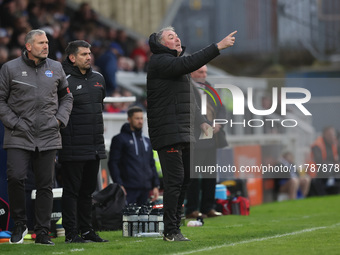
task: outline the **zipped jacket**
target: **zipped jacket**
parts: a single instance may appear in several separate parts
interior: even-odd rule
[[[4,143],[3,148],[15,148],[33,151],[37,150],[42,151],[56,149],[60,149],[62,145],[58,119],[61,123],[61,128],[67,125],[72,108],[73,97],[68,88],[68,83],[64,72],[60,63],[51,59],[47,58],[36,65],[34,61],[29,59],[25,50],[24,50],[21,56],[4,64],[0,71],[0,118],[5,128]]]
[[[134,189],[150,189],[160,186],[158,175],[156,170],[155,163],[153,156],[153,152],[149,138],[145,137],[140,130],[138,131],[132,131],[129,123],[125,123],[122,127],[120,133],[112,138],[110,153],[108,164],[111,176],[113,181],[127,188]]]
[[[195,142],[194,133],[194,123],[200,124],[207,121],[201,114],[195,99],[192,85],[190,83],[190,73],[198,69],[220,54],[217,46],[213,44],[189,56],[183,56],[184,48],[180,56],[177,56],[177,51],[170,49],[158,42],[155,33],[150,36],[149,41],[150,48],[153,54],[150,59],[148,67],[147,78],[147,111],[149,134],[153,149],[158,150],[164,147],[180,143],[184,143]]]
[[[67,127],[61,130],[63,147],[59,152],[58,158],[60,162],[65,161],[79,161],[101,159],[106,158],[104,139],[103,132],[104,134],[103,113],[103,100],[105,97],[105,81],[103,76],[98,72],[92,70],[92,68],[88,69],[86,73],[82,74],[77,66],[73,66],[68,57],[63,61],[62,65],[67,76],[70,90],[74,98],[73,107]]]

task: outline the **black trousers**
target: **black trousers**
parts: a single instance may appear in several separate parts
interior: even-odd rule
[[[34,229],[35,232],[38,236],[41,232],[48,234],[50,227],[50,223],[53,204],[53,195],[52,190],[55,164],[56,150],[51,150],[40,152],[36,150],[35,152],[19,149],[7,149],[7,168],[8,188],[8,192],[11,216],[15,223],[20,222],[27,224],[25,193],[25,181],[27,177],[27,171],[32,167],[34,172],[36,189],[35,213],[36,223]]]
[[[203,214],[207,214],[210,210],[214,208],[215,198],[216,174],[208,174],[199,178],[191,178],[188,188],[187,195],[186,214],[189,214],[197,210],[203,213]],[[207,167],[216,165],[216,149],[212,148],[213,149],[194,149],[194,166],[207,166]]]
[[[185,197],[185,195],[190,178],[190,143],[184,143],[165,147],[158,151],[158,153],[162,169],[164,186],[163,203],[164,217],[163,215],[164,227],[164,234],[171,233],[178,230],[180,226],[181,218],[182,207]]]
[[[99,169],[99,158],[98,160],[80,161],[72,161],[62,162],[62,181],[63,185],[62,206],[62,220],[66,235],[72,234],[83,233],[91,229],[92,229],[92,195],[96,188],[97,184],[97,177]]]

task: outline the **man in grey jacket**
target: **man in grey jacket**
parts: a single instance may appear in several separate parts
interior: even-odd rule
[[[32,30],[25,36],[25,49],[20,57],[8,62],[1,67],[0,74],[0,118],[5,127],[4,143],[3,147],[7,150],[7,172],[10,212],[15,224],[10,241],[10,243],[23,243],[23,239],[27,232],[25,205],[25,181],[30,164],[32,164],[37,189],[35,206],[36,222],[34,230],[37,236],[35,243],[53,245],[48,235],[53,202],[52,187],[56,150],[62,148],[61,137],[59,129],[66,126],[72,107],[73,97],[69,90],[65,74],[60,63],[48,58],[48,40],[44,31],[40,30]]]

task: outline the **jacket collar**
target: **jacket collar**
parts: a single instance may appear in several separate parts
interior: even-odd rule
[[[137,137],[143,136],[142,135],[142,130],[134,131],[131,130],[130,125],[128,122],[124,124],[123,125],[121,128],[121,133],[126,133],[131,135],[134,132]]]
[[[34,61],[28,58],[28,54],[26,49],[24,49],[21,54],[22,58],[27,65],[32,67],[34,68],[38,67],[38,68],[45,64],[46,60],[46,58],[41,61],[37,66]]]
[[[74,76],[81,77],[87,76],[88,74],[92,72],[92,68],[89,68],[86,72],[86,74],[82,74],[77,66],[74,66],[72,62],[70,61],[68,57],[66,57],[66,58],[62,63],[63,68],[65,72],[67,75],[70,74]]]

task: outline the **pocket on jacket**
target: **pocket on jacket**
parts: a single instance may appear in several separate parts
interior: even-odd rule
[[[24,137],[26,136],[25,133],[29,131],[29,127],[28,126],[23,119],[19,117],[19,121],[18,122],[15,126],[13,130],[11,131],[11,135],[14,136]]]
[[[53,117],[49,119],[49,120],[46,124],[46,125],[41,126],[42,129],[40,130],[45,130],[54,129],[58,130],[59,129],[59,125],[57,120],[55,116],[53,116]]]
[[[60,125],[59,127],[59,123],[56,117],[54,116],[53,115],[54,121],[55,119],[57,129],[59,129]]]
[[[18,122],[14,128],[14,131],[18,131],[27,132],[28,130],[28,126],[23,119],[19,117],[19,121]]]

